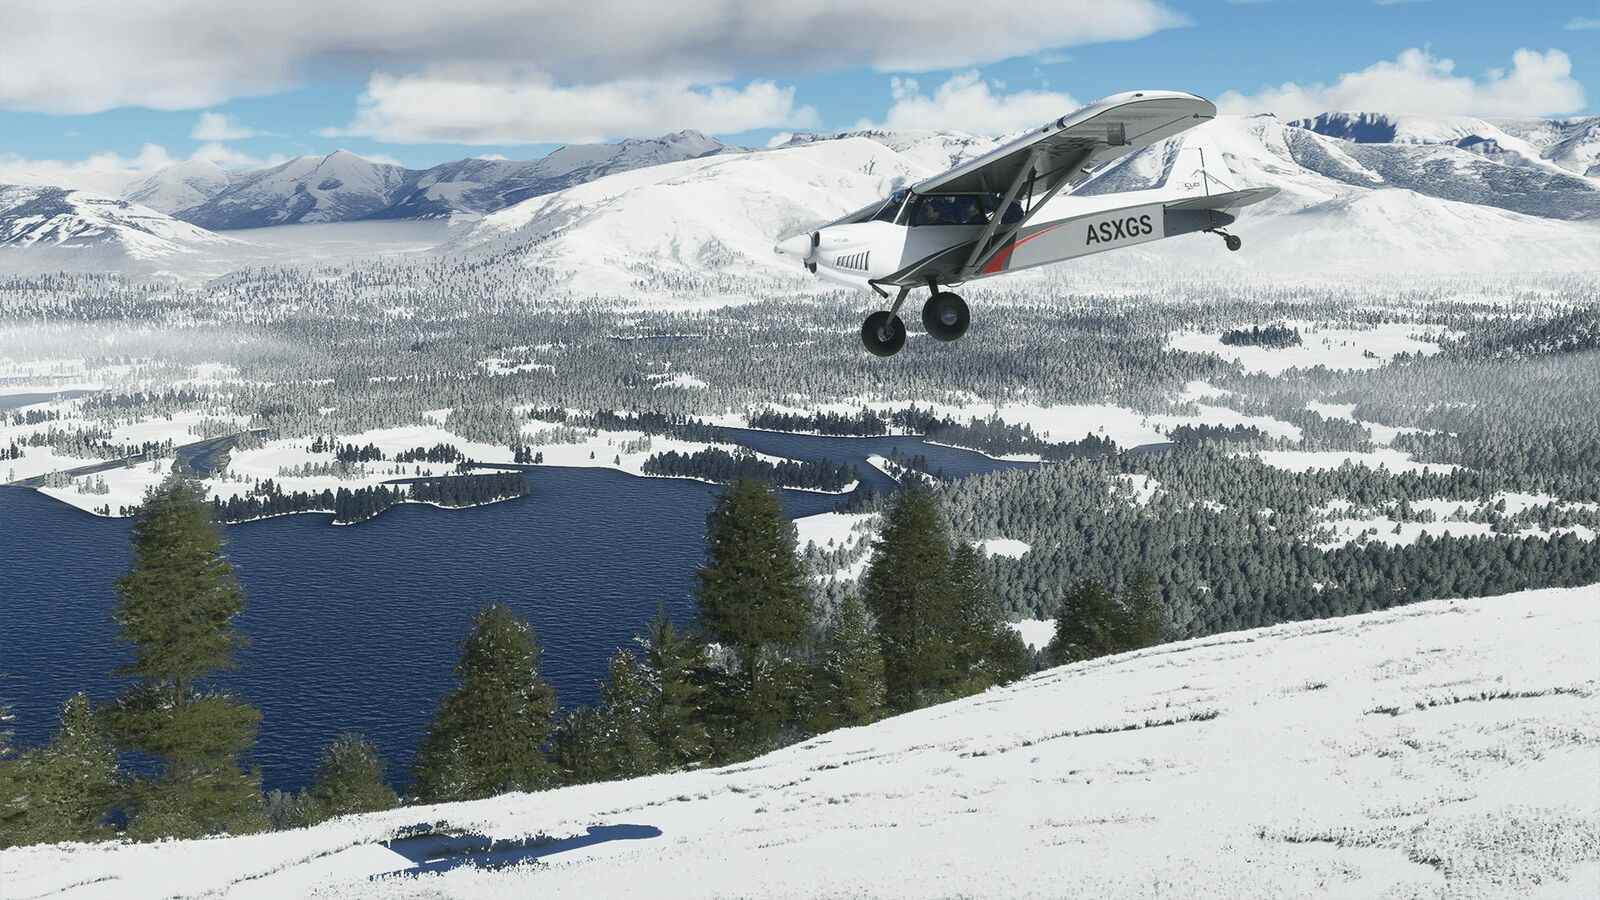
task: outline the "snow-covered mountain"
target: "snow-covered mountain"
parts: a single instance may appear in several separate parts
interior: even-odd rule
[[[202,203],[174,214],[180,219],[213,230],[237,229],[301,223],[325,223],[369,218],[387,209],[408,179],[407,169],[397,166],[372,162],[342,149],[323,157],[302,156],[271,168],[241,174],[230,179],[228,186]]]
[[[1545,129],[1512,126],[1510,131],[1486,120],[1467,117],[1390,116],[1379,114],[1330,113],[1291,123],[1297,130],[1340,140],[1342,152],[1356,163],[1357,168],[1320,169],[1317,164],[1327,155],[1325,141],[1298,133],[1290,135],[1289,146],[1301,163],[1336,178],[1353,178],[1352,183],[1390,185],[1437,197],[1502,208],[1539,216],[1567,219],[1600,219],[1600,180],[1583,177],[1595,163],[1583,154],[1600,152],[1600,118],[1568,123],[1548,123]],[[1585,134],[1596,146],[1585,151]]]
[[[772,237],[842,215],[936,170],[897,152],[884,143],[859,136],[802,143],[780,149],[706,157],[637,169],[529,200],[487,216],[446,249],[467,252],[519,251],[530,265],[544,266],[567,276],[574,291],[628,294],[644,273],[660,273],[692,280],[719,273],[748,274],[753,261],[759,273],[797,275],[799,271],[772,256]]]
[[[571,187],[612,173],[737,150],[695,131],[683,131],[654,139],[563,146],[541,159],[530,161],[470,158],[419,170],[370,161],[342,149],[325,157],[300,157],[271,168],[230,173],[206,161],[192,160],[170,165],[135,183],[124,192],[124,197],[214,231],[302,223],[325,223],[377,219],[442,218],[461,213],[479,215],[501,209],[531,197]]]
[[[153,209],[120,199],[63,188],[0,185],[0,249],[10,254],[4,263],[7,270],[47,267],[109,267],[153,263],[178,254],[195,253],[235,242]]]
[[[1209,236],[1190,236],[1075,264],[1085,266],[1193,264],[1265,272],[1379,272],[1434,273],[1511,270],[1593,270],[1600,267],[1600,194],[1593,183],[1548,165],[1512,166],[1455,147],[1418,143],[1361,144],[1261,116],[1222,118],[1121,160],[1103,171],[1077,192],[1086,209],[1117,203],[1105,194],[1163,185],[1186,140],[1208,149],[1233,187],[1276,186],[1282,193],[1249,211],[1234,229],[1246,238],[1246,251],[1229,255]],[[715,279],[799,275],[796,267],[770,253],[771,238],[832,218],[992,147],[994,142],[958,134],[850,132],[834,136],[800,136],[774,149],[639,169],[527,201],[484,218],[447,250],[517,252],[528,263],[565,275],[575,292],[628,294],[655,276],[701,289]],[[1411,154],[1449,154],[1450,178],[1435,170],[1436,163]],[[1544,211],[1542,216],[1515,212],[1517,205]]]
[[[4,875],[14,896],[88,900],[157,897],[502,898],[525,897],[1103,897],[1600,897],[1600,679],[1592,650],[1600,641],[1600,588],[1582,587],[1403,606],[1384,612],[1213,636],[1049,670],[1002,689],[816,738],[740,765],[338,819],[311,829],[228,839],[22,848],[6,852]]]
[[[230,175],[224,168],[205,160],[191,159],[165,167],[130,185],[123,193],[123,199],[146,206],[169,215],[201,205],[227,188],[230,182]]]

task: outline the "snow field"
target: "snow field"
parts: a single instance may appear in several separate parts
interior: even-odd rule
[[[766,897],[1364,897],[1595,896],[1600,879],[1600,677],[1592,650],[1600,640],[1600,588],[1588,587],[1416,604],[1379,613],[1219,635],[1057,668],[979,696],[828,734],[737,766],[339,819],[308,830],[230,839],[127,845],[28,848],[7,853],[5,875],[19,897],[315,896],[337,898],[585,896]],[[381,842],[416,824],[507,841],[617,833],[630,839],[502,845],[498,868],[476,868],[471,854],[442,854],[429,874]]]

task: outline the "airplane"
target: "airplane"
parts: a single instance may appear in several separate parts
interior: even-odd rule
[[[1223,229],[1235,221],[1241,208],[1273,197],[1277,187],[1233,189],[1206,171],[1203,148],[1183,146],[1162,189],[1129,193],[1124,199],[1138,203],[1091,211],[1071,192],[1111,161],[1215,118],[1216,106],[1202,97],[1178,91],[1137,91],[1110,96],[1031,131],[1016,140],[812,230],[780,240],[774,252],[798,260],[813,274],[848,286],[871,289],[885,299],[897,288],[891,308],[869,314],[860,330],[863,344],[874,356],[890,357],[904,347],[907,331],[897,312],[913,289],[926,286],[931,294],[922,308],[923,329],[938,341],[955,341],[965,334],[972,320],[966,302],[948,288],[979,279],[1194,232],[1219,234],[1229,251],[1239,251],[1243,241]],[[1102,195],[1095,201],[1116,202],[1117,195]],[[1198,168],[1191,168],[1187,157],[1198,156]]]

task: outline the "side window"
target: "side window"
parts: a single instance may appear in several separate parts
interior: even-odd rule
[[[983,225],[987,220],[978,195],[932,195],[918,198],[912,212],[910,224],[914,226],[939,225]]]
[[[1021,203],[1014,200],[1006,209],[1001,220],[1002,225],[1014,224],[1022,220],[1023,214]],[[999,195],[993,194],[983,195],[983,206],[986,219],[992,217],[1000,202],[1003,198]]]

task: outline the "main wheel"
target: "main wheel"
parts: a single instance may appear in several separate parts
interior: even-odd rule
[[[947,291],[933,294],[925,304],[922,310],[922,321],[925,331],[931,336],[941,341],[955,341],[965,334],[970,324],[970,313],[967,305],[959,295]]]
[[[906,341],[906,328],[902,320],[885,309],[868,315],[861,329],[862,342],[869,352],[880,357],[892,356],[902,348]]]
[[[1229,251],[1237,251],[1241,249],[1242,244],[1242,240],[1237,236],[1229,234],[1224,237],[1225,245]]]

